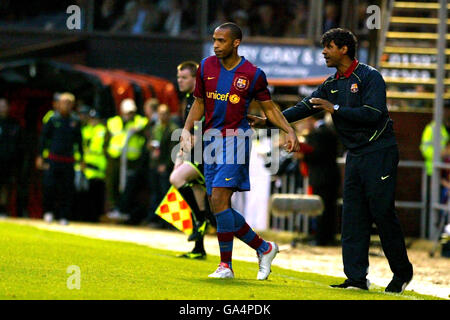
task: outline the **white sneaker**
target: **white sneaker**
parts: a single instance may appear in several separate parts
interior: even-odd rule
[[[229,268],[228,264],[221,262],[215,272],[209,275],[208,277],[213,278],[230,278],[230,279],[234,278],[234,274],[230,267]]]
[[[43,217],[43,220],[48,223],[49,223],[53,222],[53,218],[54,218],[52,213],[50,212],[46,212]]]
[[[64,219],[60,219],[59,222],[59,224],[64,226],[69,224],[69,221],[68,220],[63,218]]]
[[[259,271],[257,275],[257,280],[266,280],[271,272],[271,266],[272,262],[276,255],[279,251],[278,245],[274,242],[267,242],[269,243],[270,251],[264,254],[258,255],[259,267]]]

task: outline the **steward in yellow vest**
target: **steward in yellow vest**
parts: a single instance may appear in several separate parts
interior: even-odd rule
[[[427,175],[430,176],[432,175],[433,165],[433,155],[434,151],[433,142],[433,131],[435,126],[435,122],[433,121],[427,125],[422,133],[420,148],[421,153],[425,160],[425,164]],[[441,145],[442,151],[446,145],[449,140],[449,134],[445,126],[441,124]]]
[[[121,170],[122,167],[122,184],[126,176],[126,188],[133,188],[133,179],[129,179],[138,172],[140,168],[144,167],[145,163],[144,157],[147,140],[145,133],[148,125],[148,118],[137,114],[137,108],[133,99],[126,99],[121,102],[120,108],[121,114],[108,119],[106,124],[107,132],[105,141],[106,145],[107,166],[106,175],[106,183],[108,202],[111,211],[108,217],[121,220],[127,218],[121,216],[120,207],[126,207],[121,210],[128,210],[130,201],[127,197],[122,201],[123,205],[118,202],[122,192],[125,192],[124,188],[119,189]],[[125,151],[126,163],[121,162],[121,156]],[[126,175],[123,175],[124,171],[123,165],[126,165]]]
[[[99,114],[96,110],[93,109],[88,112],[88,119],[86,124],[82,129],[83,146],[85,167],[83,172],[88,182],[87,202],[89,205],[83,213],[81,217],[83,221],[94,222],[98,222],[100,217],[104,214],[105,208],[105,181],[107,162],[105,151],[105,140],[107,132],[106,126],[101,121]]]

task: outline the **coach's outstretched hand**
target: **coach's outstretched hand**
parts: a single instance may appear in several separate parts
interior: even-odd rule
[[[247,119],[251,127],[256,128],[262,128],[266,127],[266,118],[259,117],[259,116],[247,114]]]

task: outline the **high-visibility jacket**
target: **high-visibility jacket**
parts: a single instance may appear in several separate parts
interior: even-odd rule
[[[42,119],[42,123],[45,125],[55,113],[56,112],[52,109],[46,113]],[[49,152],[48,148],[45,148],[42,153],[42,157],[45,159],[48,159],[49,153]]]
[[[433,133],[435,122],[433,121],[427,125],[424,130],[422,134],[421,142],[420,146],[420,150],[425,160],[425,164],[427,175],[431,176],[433,171],[433,155],[434,151],[433,144]],[[444,125],[441,125],[441,148],[443,149],[449,140],[449,134],[446,129]]]
[[[85,168],[84,172],[85,176],[88,180],[93,179],[104,179],[107,165],[107,160],[104,151],[104,146],[106,133],[107,129],[102,123],[99,123],[94,126],[89,124],[83,127],[82,131],[84,156]]]
[[[148,123],[148,119],[140,115],[135,115],[133,119],[127,122],[125,126],[124,126],[122,118],[119,116],[115,116],[107,120],[107,129],[111,137],[109,143],[107,150],[108,155],[113,158],[119,158],[125,145],[125,144],[129,130],[132,130],[136,132],[143,130]],[[137,160],[140,156],[145,143],[145,137],[139,134],[133,134],[129,139],[127,147],[127,160]]]

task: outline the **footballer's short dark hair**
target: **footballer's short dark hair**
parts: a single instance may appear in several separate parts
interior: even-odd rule
[[[232,22],[226,22],[217,27],[217,29],[226,29],[230,30],[231,35],[234,41],[236,39],[242,40],[242,31],[240,27],[236,24]]]
[[[177,70],[179,71],[187,69],[190,71],[191,75],[191,76],[195,77],[197,72],[198,66],[199,66],[198,63],[197,63],[193,61],[186,61],[181,63],[177,66]]]
[[[357,39],[355,35],[350,31],[346,29],[338,28],[334,28],[329,30],[323,34],[321,39],[321,43],[324,47],[328,45],[333,41],[338,48],[341,48],[346,45],[348,49],[347,54],[351,60],[355,59],[357,46]]]

